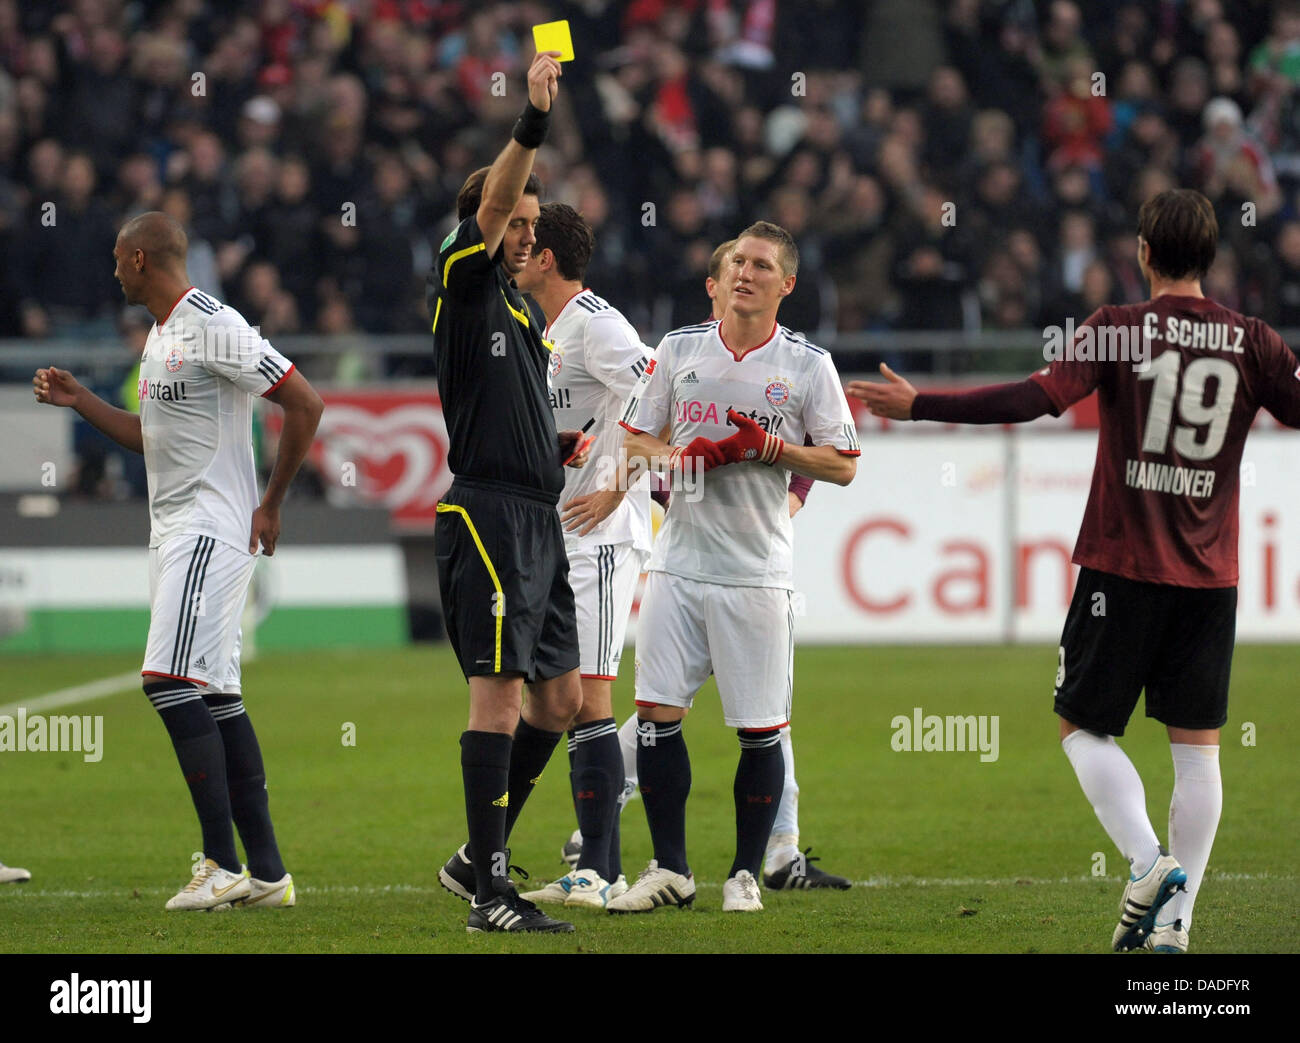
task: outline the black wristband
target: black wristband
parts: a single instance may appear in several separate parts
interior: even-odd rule
[[[514,140],[527,149],[537,149],[545,140],[549,126],[550,113],[539,110],[529,101],[515,124],[512,134]]]

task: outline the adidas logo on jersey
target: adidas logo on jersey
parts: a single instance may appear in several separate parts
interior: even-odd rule
[[[206,669],[207,667],[206,661],[204,656],[200,656],[198,660],[194,663],[195,668],[200,669]]]
[[[692,371],[680,380],[680,385],[694,384],[698,384],[699,382],[695,372]]]

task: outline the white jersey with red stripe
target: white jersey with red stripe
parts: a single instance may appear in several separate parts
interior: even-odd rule
[[[622,314],[597,295],[585,288],[568,300],[544,335],[554,344],[550,357],[550,399],[557,430],[581,430],[595,437],[586,467],[565,469],[566,481],[559,503],[560,509],[576,497],[612,487],[625,432],[618,424],[624,403],[645,371],[651,352]],[[570,553],[582,547],[631,542],[636,549],[649,552],[651,541],[649,479],[645,474],[632,485],[619,507],[587,536],[565,532],[566,546]]]
[[[253,513],[259,503],[252,444],[253,397],[267,394],[285,380],[294,366],[271,346],[238,312],[192,287],[178,300],[164,320],[150,328],[140,365],[138,391],[151,520],[150,547],[157,547],[178,534],[202,534],[247,551]]]
[[[750,417],[766,432],[798,446],[809,436],[814,446],[830,445],[848,456],[860,453],[853,419],[830,353],[775,323],[770,339],[738,358],[724,343],[718,321],[678,329],[665,336],[624,409],[621,422],[626,428],[656,434],[670,422],[670,443],[683,447],[699,435],[718,442],[737,432],[726,416],[730,407]],[[725,465],[698,476],[696,491],[674,488],[666,518],[653,547],[649,570],[723,585],[792,588],[792,528],[788,507],[789,470],[777,465],[748,462]]]

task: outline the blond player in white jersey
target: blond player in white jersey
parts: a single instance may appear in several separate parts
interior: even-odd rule
[[[531,257],[515,281],[539,304],[548,320],[544,335],[551,343],[549,379],[551,403],[558,429],[581,429],[593,440],[588,467],[569,471],[559,503],[577,615],[583,705],[569,734],[572,790],[583,844],[575,869],[541,889],[522,896],[528,900],[600,908],[627,889],[621,870],[617,824],[624,783],[623,759],[612,707],[612,682],[616,679],[638,579],[650,550],[651,534],[648,474],[629,484],[622,461],[623,429],[618,425],[624,404],[649,364],[650,352],[623,315],[582,284],[595,242],[588,224],[572,207],[554,203],[541,206]]]
[[[280,505],[312,441],[323,407],[311,385],[235,311],[192,287],[186,275],[187,238],[178,223],[160,212],[149,212],[132,219],[120,231],[114,248],[115,272],[128,304],[143,304],[155,318],[140,363],[139,414],[111,406],[80,385],[67,371],[38,369],[33,382],[38,402],[74,408],[84,419],[126,448],[144,454],[149,489],[151,621],[142,673],[144,690],[168,730],[199,819],[204,855],[189,884],[165,904],[168,910],[293,906],[295,885],[283,865],[271,821],[261,751],[242,701],[239,624],[258,550],[273,554],[280,533]],[[251,437],[253,396],[265,397],[284,408],[284,424],[276,460],[264,496],[258,498]],[[239,860],[233,835],[237,827],[247,855],[247,868]]]
[[[782,794],[784,769],[778,731],[789,722],[793,667],[792,532],[787,494],[790,472],[845,486],[853,479],[859,450],[854,424],[830,354],[776,324],[780,301],[794,289],[798,251],[786,230],[762,221],[741,232],[731,256],[735,280],[729,308],[721,321],[683,328],[666,335],[622,414],[628,458],[636,467],[702,472],[702,497],[675,497],[653,549],[638,628],[636,696],[639,722],[638,773],[656,856],[627,893],[609,902],[610,912],[641,912],[694,901],[695,885],[685,852],[685,810],[691,774],[680,722],[710,673],[716,676],[726,724],[738,730],[742,750],[734,787],[737,828],[736,854],[723,889],[723,911],[762,910],[757,873]],[[654,435],[670,424],[669,442]]]

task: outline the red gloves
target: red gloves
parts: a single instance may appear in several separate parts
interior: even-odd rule
[[[724,456],[719,444],[701,436],[694,439],[685,447],[674,447],[669,458],[669,470],[684,470],[705,471],[729,462]]]
[[[723,454],[725,463],[756,462],[772,465],[780,459],[786,444],[783,439],[765,432],[754,420],[729,408],[727,419],[739,429],[737,433],[715,444]]]

